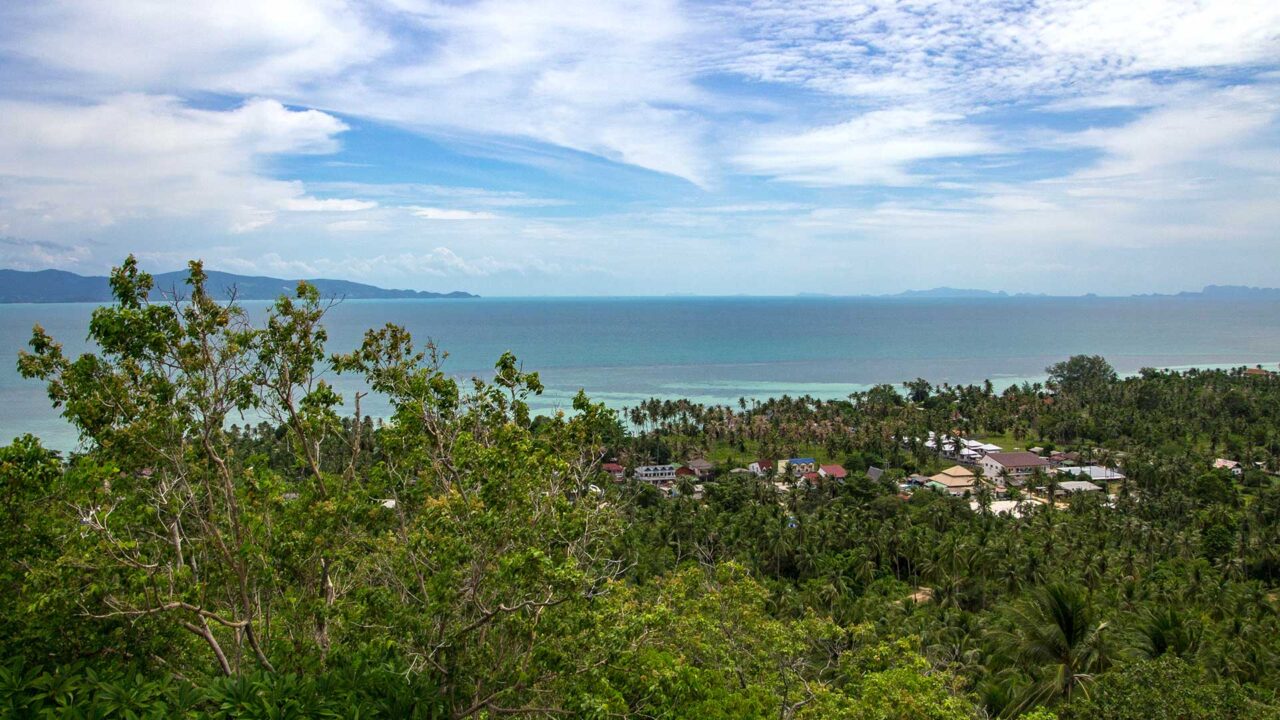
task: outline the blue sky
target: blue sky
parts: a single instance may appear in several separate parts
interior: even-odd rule
[[[51,0],[0,7],[0,266],[101,273],[132,251],[150,268],[168,271],[197,256],[219,270],[296,277],[342,277],[386,286],[510,295],[879,293],[943,285],[1048,293],[1176,291],[1212,283],[1280,286],[1280,4],[1269,1],[828,2],[751,0],[740,3],[351,0],[191,3]]]

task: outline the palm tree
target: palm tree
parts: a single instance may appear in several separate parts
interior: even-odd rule
[[[1037,703],[1059,696],[1069,700],[1076,691],[1086,690],[1095,673],[1106,668],[1110,662],[1106,622],[1099,620],[1089,600],[1078,586],[1056,583],[1041,588],[1015,614],[1017,626],[1012,635],[1015,657],[1038,677],[1036,689],[1026,697],[1028,702]]]
[[[1155,658],[1167,653],[1184,656],[1194,653],[1200,642],[1200,629],[1172,604],[1150,609],[1144,612],[1137,630],[1139,651],[1148,658]]]

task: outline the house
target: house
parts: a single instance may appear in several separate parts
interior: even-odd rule
[[[821,484],[822,476],[817,472],[805,472],[800,479],[804,487],[811,488],[816,488]]]
[[[1049,455],[1049,463],[1055,467],[1066,464],[1074,464],[1079,462],[1081,458],[1080,454],[1076,452],[1052,451]]]
[[[960,459],[963,453],[968,450],[967,446],[963,440],[945,435],[940,436],[930,430],[927,441],[923,444],[927,448],[933,450],[943,457],[949,459]]]
[[[956,496],[962,496],[973,491],[976,478],[972,471],[960,465],[956,465],[928,478],[928,486],[935,487]]]
[[[1033,453],[1025,451],[1017,452],[996,452],[985,455],[979,464],[983,471],[984,476],[1002,484],[1005,478],[1016,484],[1023,484],[1036,470],[1047,470],[1051,464],[1045,459]]]
[[[933,481],[928,481],[924,487],[940,492],[949,493],[947,486],[939,482]]]
[[[848,472],[841,465],[835,464],[829,464],[827,465],[821,465],[818,471],[821,476],[842,482],[848,477]]]
[[[675,471],[677,478],[682,477],[696,478],[697,474],[695,470],[686,466],[679,466]]]
[[[1243,472],[1243,466],[1237,461],[1219,458],[1214,460],[1213,467],[1215,469],[1228,469],[1233,475],[1240,476]]]
[[[995,452],[999,452],[1004,451],[1002,447],[998,445],[972,440],[966,441],[966,446],[971,450],[977,451],[983,455]]]
[[[1084,492],[1102,492],[1101,487],[1087,480],[1072,480],[1063,482],[1057,483],[1057,489],[1059,493],[1073,494]]]
[[[751,463],[748,467],[748,470],[758,476],[763,477],[775,474],[775,465],[773,460],[762,459]]]
[[[874,466],[869,466],[865,472],[865,477],[873,482],[877,482],[884,476],[884,470]]]
[[[694,471],[695,475],[700,479],[708,479],[713,473],[714,469],[714,465],[710,462],[703,458],[695,458],[686,463],[686,467]]]
[[[1027,501],[1023,500],[992,500],[989,505],[989,511],[994,515],[1005,515],[1015,518],[1019,518],[1023,517],[1025,508],[1027,510]],[[970,499],[970,509],[975,512],[981,511],[981,504],[978,499]]]
[[[1248,377],[1270,377],[1274,374],[1270,371],[1257,366],[1244,369],[1243,374]]]
[[[786,467],[789,472],[796,477],[800,477],[809,472],[816,472],[817,468],[817,464],[815,459],[810,457],[792,458],[785,461]]]
[[[985,455],[992,452],[1001,452],[1001,446],[970,439],[954,438],[946,435],[938,436],[930,431],[928,438],[924,443],[925,447],[936,451],[944,458],[975,464]]]
[[[1086,479],[1096,482],[1103,483],[1123,481],[1125,477],[1122,473],[1112,468],[1094,465],[1075,467],[1063,467],[1056,470],[1060,474],[1068,474],[1080,479]]]
[[[676,479],[677,475],[675,466],[670,464],[664,465],[651,465],[639,466],[634,469],[634,477],[638,480],[654,484],[658,484],[666,482],[672,482]]]
[[[913,492],[917,489],[923,487],[929,482],[929,478],[918,474],[911,474],[898,484],[900,494],[909,494]]]
[[[620,482],[625,479],[625,469],[621,464],[614,462],[607,462],[602,464],[601,469],[604,472],[612,476],[615,481]]]

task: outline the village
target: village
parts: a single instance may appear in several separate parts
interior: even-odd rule
[[[1102,497],[1111,505],[1121,492],[1133,493],[1118,462],[1107,464],[1088,463],[1080,452],[1055,450],[1036,447],[1006,451],[1002,446],[978,440],[929,433],[923,444],[942,461],[954,463],[931,475],[871,466],[854,478],[869,483],[893,483],[901,500],[909,500],[915,492],[928,491],[968,499],[971,510],[1015,517],[1022,517],[1034,506],[1066,507],[1071,496],[1082,494]],[[629,470],[617,461],[602,463],[601,470],[620,484],[629,478],[656,488],[664,497],[673,498],[685,493],[694,499],[703,499],[706,482],[716,478],[720,468],[702,456],[680,463],[639,465]],[[727,475],[752,477],[771,484],[778,494],[819,489],[828,483],[845,484],[852,474],[840,464],[823,464],[813,457],[795,457],[783,459],[758,459],[743,467],[730,468]],[[1209,469],[1226,471],[1236,478],[1244,474],[1244,463],[1217,457]]]

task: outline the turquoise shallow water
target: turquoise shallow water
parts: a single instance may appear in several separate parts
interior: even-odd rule
[[[788,394],[835,398],[876,383],[924,377],[934,382],[968,383],[990,378],[999,385],[1042,377],[1044,366],[1076,353],[1103,354],[1123,373],[1146,367],[1221,366],[1280,362],[1280,301],[1185,298],[1019,298],[951,300],[831,298],[494,298],[474,300],[347,301],[332,310],[327,321],[333,351],[355,348],[365,329],[392,322],[407,326],[419,339],[433,338],[449,354],[445,369],[460,376],[485,375],[501,352],[512,349],[529,369],[540,371],[548,389],[536,407],[543,411],[567,406],[578,387],[617,408],[654,396],[723,403]],[[74,447],[75,435],[50,407],[40,384],[20,379],[15,370],[17,351],[26,344],[32,324],[40,323],[72,351],[82,351],[91,304],[0,305],[0,442],[23,432],[35,432],[54,447]],[[380,414],[386,405],[366,401],[365,412]],[[357,387],[340,377],[336,384],[349,395]],[[267,303],[245,303],[253,314],[261,315]]]

